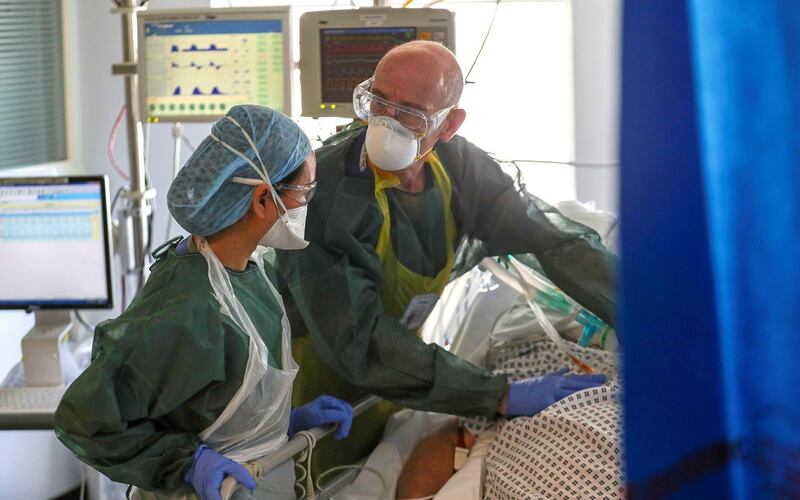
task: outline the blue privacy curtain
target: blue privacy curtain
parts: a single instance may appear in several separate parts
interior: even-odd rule
[[[621,328],[624,346],[626,465],[628,487],[633,498],[774,498],[800,495],[800,0],[629,0],[624,3],[621,151],[622,264],[621,276]]]

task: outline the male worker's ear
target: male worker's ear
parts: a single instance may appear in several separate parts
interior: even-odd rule
[[[251,202],[251,208],[255,217],[262,219],[267,217],[274,209],[274,204],[271,198],[270,188],[267,184],[263,184],[256,187],[253,192]]]
[[[466,117],[466,111],[460,108],[456,108],[449,113],[447,118],[442,125],[439,140],[446,142],[452,138],[463,123]]]

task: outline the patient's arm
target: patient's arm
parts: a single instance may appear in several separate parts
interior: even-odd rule
[[[397,499],[410,499],[426,497],[436,494],[449,479],[453,475],[454,451],[458,441],[458,418],[453,418],[432,432],[417,445],[409,457],[399,478],[396,495]],[[474,437],[469,431],[464,430],[466,448],[471,448],[475,441]]]

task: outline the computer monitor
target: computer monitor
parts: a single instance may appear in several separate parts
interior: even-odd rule
[[[62,341],[72,326],[72,309],[113,308],[110,221],[107,178],[103,176],[0,178],[0,300],[0,309],[23,309],[35,312],[35,325],[22,340],[23,361],[27,386],[60,385],[62,379],[59,353]]]
[[[107,178],[103,176],[72,176],[41,178],[0,178],[0,284],[0,309],[52,309],[113,308],[111,266],[111,252]]]
[[[412,9],[374,8],[361,8],[353,10],[335,10],[303,13],[300,20],[300,73],[302,101],[302,115],[310,117],[355,117],[352,101],[352,94],[355,86],[373,75],[376,66],[383,55],[395,46],[417,39],[437,41],[455,52],[455,26],[454,15],[450,10],[425,8]]]
[[[252,9],[198,9],[147,11],[139,15],[139,67],[141,112],[144,119],[150,122],[169,121],[213,121],[224,115],[230,107],[241,104],[260,104],[291,115],[291,36],[289,10],[287,6]]]

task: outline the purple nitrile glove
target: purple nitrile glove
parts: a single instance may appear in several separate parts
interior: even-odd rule
[[[221,500],[220,489],[227,474],[231,475],[242,485],[249,489],[255,489],[257,484],[246,468],[240,464],[220,454],[204,444],[198,447],[194,454],[194,462],[183,480],[191,485],[202,500]]]
[[[578,391],[604,384],[606,380],[605,374],[586,375],[566,374],[570,370],[565,368],[556,372],[526,379],[511,383],[509,390],[507,404],[507,413],[508,417],[519,416],[531,416],[536,414],[558,401]]]
[[[328,395],[324,395],[303,406],[291,410],[288,433],[291,438],[300,431],[335,423],[340,424],[334,436],[337,440],[346,437],[349,433],[352,423],[352,407],[348,403]]]

